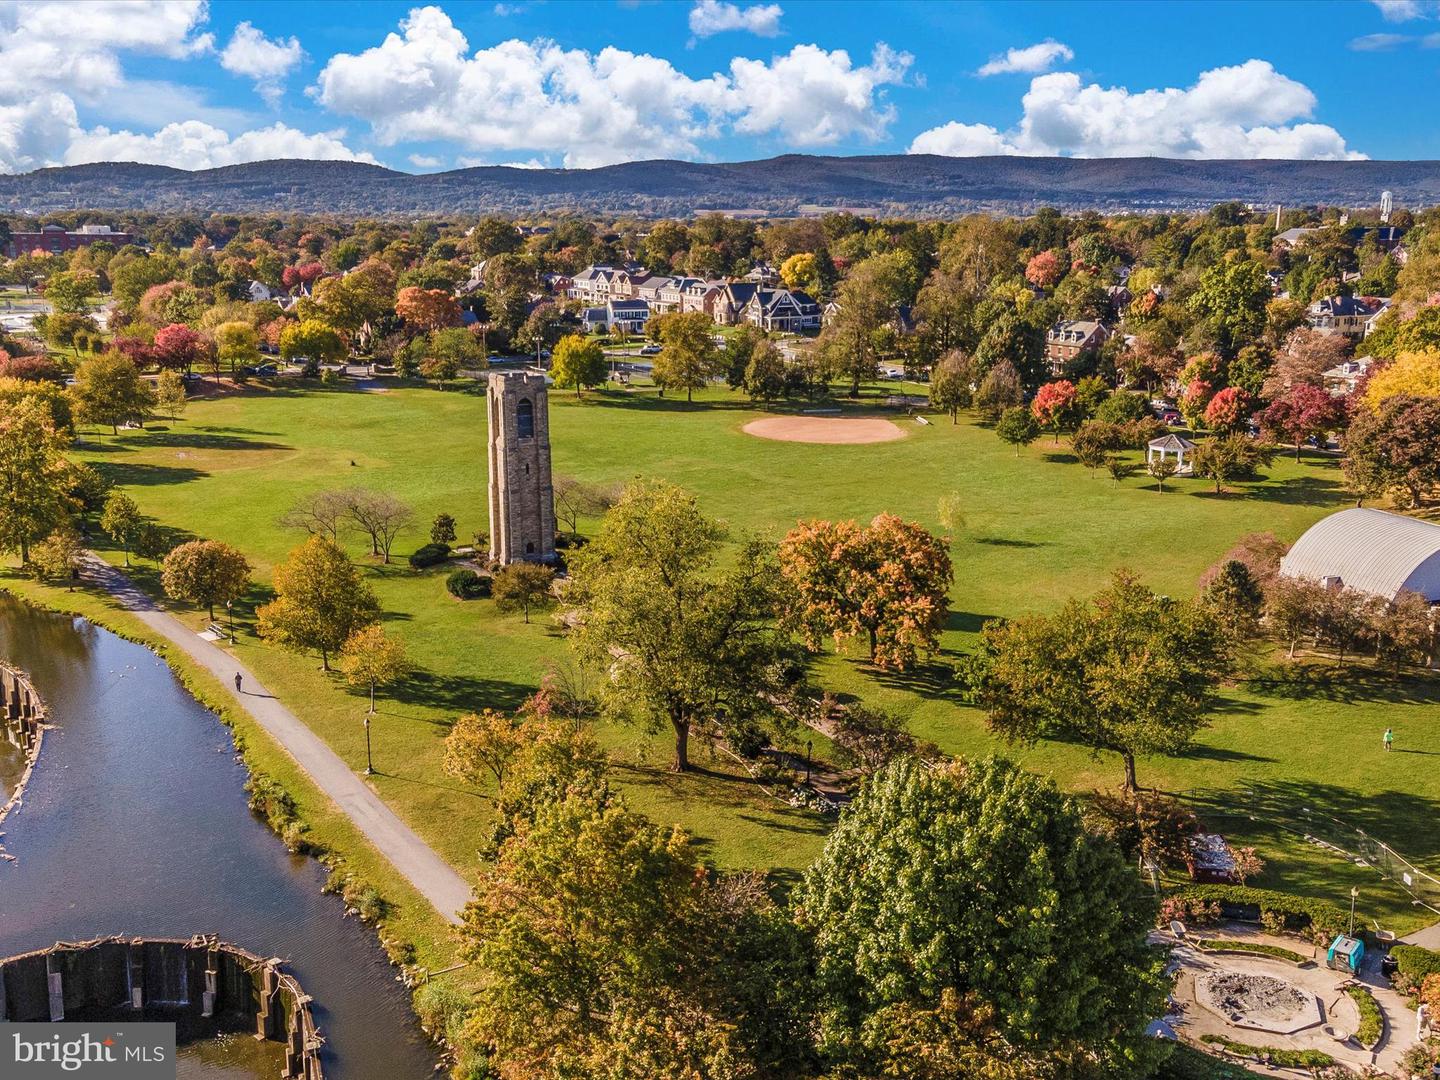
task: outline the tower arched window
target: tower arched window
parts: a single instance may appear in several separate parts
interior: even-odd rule
[[[535,434],[534,405],[528,398],[521,398],[517,404],[516,409],[516,429],[518,438],[532,438]]]

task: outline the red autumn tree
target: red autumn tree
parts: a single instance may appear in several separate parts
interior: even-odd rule
[[[172,324],[163,328],[156,333],[152,354],[156,362],[168,369],[190,372],[197,366],[213,365],[215,354],[214,343],[202,333],[182,324]]]
[[[1071,381],[1063,379],[1040,386],[1031,404],[1032,413],[1043,427],[1053,432],[1057,443],[1059,432],[1078,423],[1077,389]]]
[[[296,287],[301,286],[308,292],[315,282],[325,274],[325,266],[319,262],[311,262],[292,266],[286,266],[282,272],[282,283],[287,290],[293,291]]]
[[[1046,250],[1038,253],[1028,261],[1025,272],[1026,279],[1034,286],[1041,289],[1050,289],[1059,281],[1064,271],[1064,265],[1059,255],[1054,250]]]
[[[1187,383],[1180,399],[1180,408],[1187,421],[1193,427],[1199,425],[1214,394],[1213,384],[1206,379],[1196,378]]]
[[[1321,437],[1344,424],[1345,407],[1327,391],[1317,386],[1301,383],[1295,383],[1258,415],[1262,428],[1268,438],[1278,442],[1294,443],[1297,461],[1300,457],[1301,444],[1309,437]]]
[[[948,592],[953,574],[946,542],[917,525],[883,513],[863,528],[854,522],[813,521],[800,523],[781,541],[779,553],[781,571],[793,591],[787,615],[815,649],[828,634],[838,646],[852,637],[866,638],[871,661],[881,668],[902,670],[915,663],[919,649],[935,650],[948,616]]]
[[[142,338],[130,336],[116,336],[112,342],[112,348],[126,356],[135,364],[138,369],[143,370],[158,362],[153,343]]]
[[[1207,404],[1203,414],[1206,425],[1213,430],[1231,432],[1236,431],[1244,425],[1253,411],[1253,400],[1247,392],[1237,387],[1226,387],[1214,395]]]
[[[396,314],[409,325],[428,333],[443,328],[458,325],[462,319],[459,306],[447,291],[439,289],[424,289],[414,285],[400,290],[395,303]]]

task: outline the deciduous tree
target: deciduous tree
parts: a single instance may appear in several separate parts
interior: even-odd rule
[[[1007,739],[1028,743],[1040,738],[1062,738],[1121,755],[1127,792],[1136,789],[1135,757],[1146,754],[1174,754],[1183,751],[1206,723],[1215,703],[1214,692],[1230,665],[1229,647],[1223,627],[1204,605],[1159,596],[1122,572],[1091,601],[1071,600],[1056,614],[985,624],[979,650],[969,662],[968,677],[975,701],[985,710],[992,729]]]
[[[653,373],[655,380],[666,388],[685,389],[688,400],[693,401],[693,391],[706,387],[711,378],[723,372],[723,362],[713,342],[714,325],[710,318],[702,312],[664,314],[660,329],[661,353],[655,358]]]
[[[819,1000],[818,1033],[821,1051],[847,1075],[919,1078],[1044,1076],[1054,1067],[1057,1075],[1145,1075],[1158,1058],[1146,1028],[1164,1000],[1167,982],[1144,939],[1154,919],[1154,904],[1114,844],[1086,830],[1077,805],[1050,782],[996,758],[930,769],[901,757],[864,786],[831,835],[795,898],[796,917],[810,938]]]
[[[1346,477],[1362,498],[1391,494],[1398,496],[1411,508],[1417,508],[1440,479],[1440,399],[1396,395],[1388,398],[1376,408],[1363,407],[1355,411],[1344,440],[1345,457],[1342,463]]]
[[[554,570],[542,564],[526,562],[518,562],[504,567],[493,576],[492,593],[497,609],[502,612],[523,611],[525,623],[529,624],[531,611],[545,606],[552,602],[551,590],[555,576]]]
[[[120,545],[124,554],[125,566],[130,566],[129,557],[136,533],[144,520],[135,501],[125,493],[118,491],[113,491],[106,500],[100,520],[100,527]]]
[[[1014,446],[1017,458],[1022,446],[1028,445],[1036,440],[1040,433],[1040,426],[1033,413],[1022,406],[1016,405],[1006,409],[1000,417],[995,429],[998,436],[1004,441]]]
[[[296,652],[319,651],[325,671],[329,671],[329,656],[338,651],[355,631],[379,621],[380,608],[374,594],[340,547],[323,537],[313,536],[291,552],[287,561],[274,569],[273,581],[276,599],[258,610],[260,635]]]
[[[173,549],[165,558],[162,573],[162,583],[167,597],[206,606],[210,620],[214,618],[214,608],[217,603],[234,602],[249,588],[251,566],[239,551],[224,542],[203,539],[184,543]]]
[[[883,513],[863,527],[853,522],[810,521],[793,528],[780,543],[780,569],[790,588],[788,615],[814,649],[824,636],[832,636],[837,645],[857,636],[867,640],[869,659],[879,667],[904,669],[914,664],[919,650],[935,650],[948,615],[948,593],[952,578],[951,562],[945,543],[918,525]]]
[[[597,341],[577,334],[572,334],[560,339],[552,351],[550,374],[558,387],[574,389],[578,400],[584,387],[602,385],[608,377],[608,363],[602,347]]]
[[[411,666],[402,642],[388,636],[379,622],[355,629],[342,645],[338,661],[339,669],[351,685],[369,688],[369,713],[375,713],[376,689],[400,681],[409,671]]]
[[[168,370],[190,372],[197,367],[208,367],[218,372],[217,360],[218,356],[215,344],[209,337],[197,330],[183,324],[175,323],[162,327],[156,334],[150,355],[159,366]]]
[[[668,723],[675,735],[675,770],[688,770],[688,739],[695,725],[718,723],[722,729],[776,719],[794,673],[789,663],[794,657],[788,637],[774,624],[780,601],[778,576],[772,559],[758,542],[743,543],[738,553],[719,559],[728,531],[701,513],[692,495],[664,483],[634,483],[605,517],[597,537],[575,555],[566,599],[579,619],[572,640],[581,659],[610,672],[600,687],[601,704],[610,715],[641,720],[653,727]]]
[[[1268,405],[1258,416],[1262,431],[1270,439],[1294,444],[1296,460],[1300,460],[1301,446],[1310,437],[1321,438],[1341,425],[1345,418],[1344,409],[1336,399],[1321,387],[1300,383],[1292,386]]]
[[[77,418],[82,422],[110,425],[116,434],[121,423],[143,423],[154,408],[154,394],[130,360],[121,354],[110,352],[84,360],[76,370],[70,393],[76,407]]]
[[[68,439],[56,429],[52,413],[43,400],[25,395],[0,409],[0,550],[7,554],[19,552],[22,563],[29,561],[31,544],[45,535],[62,520],[68,507],[63,493],[66,467],[63,455]]]

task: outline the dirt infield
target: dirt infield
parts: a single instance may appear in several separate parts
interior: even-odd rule
[[[853,418],[810,416],[777,416],[758,419],[744,425],[742,430],[750,435],[771,440],[820,444],[841,444],[854,445],[887,442],[904,438],[906,433],[890,420],[881,418]]]

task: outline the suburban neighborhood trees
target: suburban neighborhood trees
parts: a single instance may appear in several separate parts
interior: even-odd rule
[[[968,355],[958,350],[954,350],[944,355],[931,374],[930,389],[930,401],[933,407],[941,409],[949,414],[953,424],[958,423],[959,409],[971,407],[975,394],[974,382],[975,378],[974,365]]]
[[[813,649],[828,635],[839,645],[856,636],[867,641],[869,659],[879,667],[902,669],[913,666],[919,651],[935,649],[948,614],[948,593],[952,577],[951,561],[945,543],[918,525],[884,513],[863,527],[852,521],[804,521],[782,539],[779,551],[780,569],[790,589],[787,614]]]
[[[311,370],[317,371],[322,364],[339,364],[345,361],[348,351],[342,338],[332,327],[316,320],[306,320],[296,324],[287,325],[280,333],[279,345],[281,357],[287,362],[303,360]]]
[[[598,687],[601,704],[610,714],[656,726],[668,723],[675,735],[674,769],[689,769],[688,743],[692,728],[715,721],[723,731],[773,719],[792,673],[785,661],[793,655],[788,639],[774,622],[779,603],[777,574],[770,554],[757,542],[744,543],[736,555],[719,558],[728,530],[702,514],[693,495],[661,482],[635,482],[606,515],[597,537],[574,556],[566,600],[578,618],[572,640],[581,659],[610,672]]]
[[[184,543],[175,548],[165,557],[162,573],[162,585],[167,596],[207,607],[209,619],[214,620],[214,605],[232,602],[242,596],[249,587],[251,567],[247,559],[235,548],[223,542],[203,539]]]
[[[1363,407],[1355,411],[1344,440],[1345,457],[1342,463],[1348,481],[1363,498],[1393,493],[1412,509],[1420,506],[1423,499],[1440,481],[1440,453],[1435,452],[1440,443],[1440,398],[1396,394],[1374,407]]]
[[[1218,683],[1230,668],[1230,648],[1225,631],[1212,612],[1199,603],[1160,597],[1128,575],[1119,572],[1112,583],[1089,601],[1072,600],[1053,615],[1027,617],[1008,622],[988,622],[982,631],[980,649],[970,660],[967,676],[975,702],[986,712],[991,728],[1007,739],[1026,743],[1042,738],[1072,739],[1095,750],[1119,753],[1124,766],[1126,791],[1136,790],[1135,759],[1142,754],[1179,753],[1208,721]]]
[[[378,621],[380,612],[378,600],[343,551],[332,542],[320,536],[311,536],[306,542],[292,551],[287,561],[274,569],[273,582],[276,599],[257,611],[260,635],[292,651],[319,651],[324,670],[330,671],[329,657],[339,651],[355,631]]]
[[[1321,387],[1298,382],[1286,390],[1258,414],[1262,431],[1270,438],[1278,442],[1294,443],[1296,461],[1300,460],[1301,446],[1304,441],[1311,438],[1321,438],[1342,424],[1345,419],[1343,405]]]

